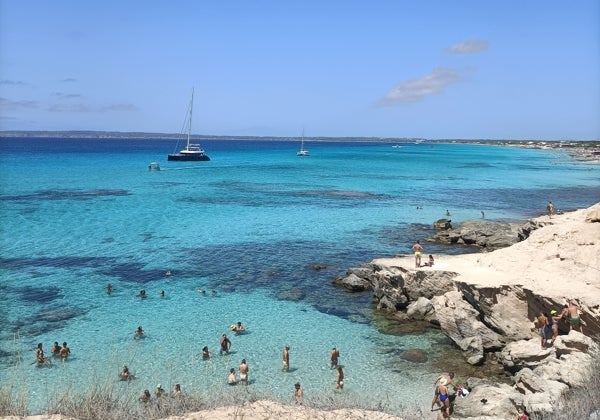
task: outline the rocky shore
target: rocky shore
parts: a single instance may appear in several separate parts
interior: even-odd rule
[[[520,228],[498,229],[501,235],[516,243],[503,249],[494,239],[491,247],[474,241],[470,243],[495,251],[456,256],[436,255],[434,266],[416,268],[413,255],[398,255],[393,258],[377,259],[361,267],[349,269],[347,275],[333,282],[353,292],[367,291],[372,294],[379,309],[388,311],[406,322],[425,321],[440,328],[462,351],[467,361],[474,365],[489,363],[500,364],[512,382],[508,384],[473,378],[467,381],[473,392],[466,398],[455,399],[453,418],[475,419],[482,418],[515,419],[520,408],[541,416],[564,408],[569,390],[585,389],[598,366],[600,355],[597,341],[600,336],[600,203],[589,208],[550,217],[545,216],[529,221]],[[540,312],[560,311],[567,302],[575,302],[582,310],[583,333],[570,329],[567,321],[559,322],[559,335],[554,344],[543,348],[535,321]],[[457,238],[470,238],[472,229]],[[589,410],[599,409],[596,401]]]

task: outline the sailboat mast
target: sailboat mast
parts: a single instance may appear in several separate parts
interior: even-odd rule
[[[192,125],[193,105],[194,93],[194,89],[193,87],[191,97],[189,114],[188,123],[187,143],[188,148],[189,148],[191,129]]]

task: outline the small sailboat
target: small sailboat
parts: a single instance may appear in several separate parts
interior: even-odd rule
[[[203,148],[198,144],[190,143],[190,139],[192,123],[193,108],[194,90],[192,90],[191,101],[190,100],[189,111],[187,117],[187,139],[186,148],[182,150],[178,153],[168,154],[168,161],[210,161],[210,158],[205,153]]]
[[[305,149],[304,148],[304,129],[302,132],[301,149],[297,152],[297,156],[309,156],[309,151]]]

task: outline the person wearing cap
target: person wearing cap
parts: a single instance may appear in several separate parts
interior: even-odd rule
[[[156,385],[155,394],[156,397],[160,397],[164,394],[164,390],[161,386],[161,384]]]
[[[562,313],[559,314],[556,310],[551,310],[550,314],[551,316],[552,324],[551,329],[552,327],[552,334],[551,345],[553,345],[558,335],[558,326],[559,322],[562,318]]]
[[[302,404],[303,402],[303,391],[301,387],[300,383],[296,383],[295,386],[294,394],[293,398],[296,404]]]

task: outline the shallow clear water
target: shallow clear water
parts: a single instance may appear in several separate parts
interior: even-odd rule
[[[173,141],[152,140],[0,139],[0,268],[3,309],[0,314],[0,376],[25,384],[33,412],[45,406],[48,396],[67,385],[82,390],[92,381],[108,381],[136,395],[160,383],[167,389],[180,382],[185,393],[241,392],[225,385],[228,370],[248,359],[252,390],[288,402],[295,382],[302,382],[306,395],[323,395],[371,407],[378,401],[393,410],[403,405],[429,407],[432,380],[448,343],[438,332],[397,336],[380,333],[373,325],[369,294],[351,295],[333,287],[330,281],[348,268],[378,257],[408,252],[413,242],[431,235],[430,224],[450,211],[453,222],[479,218],[483,209],[488,219],[524,219],[542,213],[549,199],[560,209],[590,206],[600,198],[599,166],[574,161],[562,152],[457,144],[407,144],[395,149],[388,144],[306,143],[311,157],[297,158],[298,143],[211,141],[203,143],[212,162],[166,162],[166,154],[173,151]],[[47,354],[53,341],[67,341],[73,353],[67,364],[56,361],[51,368],[32,367],[35,345],[42,341]],[[250,329],[244,336],[231,336],[233,354],[203,361],[198,356],[204,344],[216,353],[220,336],[239,320]],[[343,393],[334,391],[335,374],[328,366],[331,347],[339,347],[346,377]],[[402,349],[421,348],[429,354],[429,363],[415,365],[398,357]],[[123,364],[127,364],[139,378],[127,385],[115,380]],[[284,344],[291,344],[291,373],[281,373],[281,352]],[[428,245],[426,253],[461,252],[465,250]],[[133,332],[139,324],[149,333],[144,340],[133,340]],[[163,170],[151,173],[146,166],[157,160]],[[198,288],[218,290],[217,296],[197,294]],[[134,297],[143,288],[149,293],[146,300]],[[103,289],[111,282],[115,290],[109,297]],[[323,264],[326,268],[316,272],[309,264]]]

